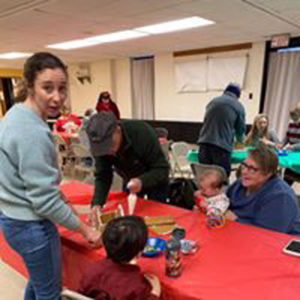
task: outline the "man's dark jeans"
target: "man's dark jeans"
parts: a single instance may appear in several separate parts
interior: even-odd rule
[[[199,147],[198,157],[199,163],[207,164],[212,165],[216,165],[220,166],[224,168],[227,174],[228,178],[229,178],[231,170],[231,153],[217,146],[209,144],[201,144]]]

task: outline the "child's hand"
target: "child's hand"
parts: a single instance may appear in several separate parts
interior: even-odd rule
[[[208,206],[208,202],[204,199],[200,202],[200,206],[201,208],[206,210]]]
[[[156,295],[154,296],[160,297],[161,293],[161,287],[160,282],[157,276],[156,276],[152,274],[144,274],[145,279],[149,282],[152,287],[151,294]]]
[[[204,213],[206,213],[206,209],[208,205],[207,201],[202,197],[196,197],[197,195],[195,194],[195,204],[193,209],[194,211],[198,211],[198,212],[200,211]]]

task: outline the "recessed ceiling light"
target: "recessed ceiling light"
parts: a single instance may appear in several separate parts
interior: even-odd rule
[[[8,53],[4,53],[0,54],[0,59],[16,59],[28,57],[32,55],[31,53],[15,52],[6,52]]]
[[[194,16],[194,17],[185,18],[183,19],[166,22],[147,26],[136,28],[133,29],[135,30],[152,34],[158,34],[176,31],[189,29],[202,26],[210,25],[216,23],[213,21],[209,20],[199,17]]]
[[[130,30],[124,30],[126,31],[121,31],[103,35],[100,35],[88,38],[77,40],[55,44],[49,45],[46,47],[50,48],[66,50],[92,46],[105,43],[122,41],[124,40],[138,38],[143,37],[149,35],[146,33]]]

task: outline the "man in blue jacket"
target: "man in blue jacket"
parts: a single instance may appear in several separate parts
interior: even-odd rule
[[[226,88],[221,96],[214,98],[207,106],[203,125],[201,129],[198,141],[199,147],[198,159],[200,163],[217,165],[224,168],[228,176],[230,175],[231,166],[230,165],[230,159],[234,141],[234,136],[238,142],[243,142],[243,138],[245,131],[245,111],[243,105],[238,101],[241,92],[239,85],[230,83]]]

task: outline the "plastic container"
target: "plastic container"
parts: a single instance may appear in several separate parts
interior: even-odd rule
[[[180,241],[181,245],[181,252],[186,255],[190,254],[194,254],[198,249],[198,243],[196,241],[190,240],[184,240],[184,239]]]
[[[177,240],[172,238],[171,240],[166,241],[165,265],[166,275],[169,277],[179,277],[182,273],[182,265],[181,252],[181,248],[180,241]]]
[[[156,237],[149,237],[146,244],[143,252],[143,256],[149,257],[153,257],[158,255],[164,252],[165,248],[165,242],[163,239]]]

